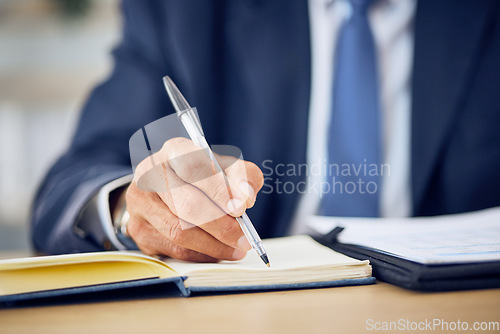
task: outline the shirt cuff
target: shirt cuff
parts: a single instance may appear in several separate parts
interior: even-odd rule
[[[75,225],[75,231],[81,238],[91,238],[105,249],[109,250],[111,249],[126,250],[135,247],[132,247],[119,240],[115,232],[111,215],[109,198],[111,193],[118,188],[128,185],[133,179],[133,174],[129,174],[114,180],[104,185],[87,203]]]

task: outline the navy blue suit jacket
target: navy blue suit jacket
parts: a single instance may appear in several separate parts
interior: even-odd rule
[[[173,112],[161,80],[163,75],[170,74],[192,105],[197,106],[206,136],[211,143],[237,145],[248,159],[261,166],[263,162],[305,164],[311,67],[307,0],[214,0],[124,1],[125,24],[122,43],[114,50],[115,67],[110,77],[93,91],[82,113],[78,128],[68,151],[49,172],[36,197],[33,213],[33,240],[36,248],[47,253],[97,250],[102,247],[89,238],[81,238],[74,230],[73,223],[86,200],[106,182],[130,172],[128,140],[135,131],[148,123]],[[500,205],[500,2],[493,0],[418,0],[415,21],[415,41],[412,86],[411,181],[414,216],[458,213]],[[298,200],[298,193],[288,194],[261,194],[249,214],[263,238],[285,234]],[[304,175],[281,177],[281,182],[300,182]]]

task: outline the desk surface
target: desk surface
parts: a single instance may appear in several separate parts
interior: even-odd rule
[[[500,322],[500,289],[438,293],[421,293],[408,291],[379,281],[376,285],[308,290],[177,298],[117,301],[9,309],[0,309],[0,333],[126,333],[146,333],[150,332],[175,333],[371,333],[387,333],[387,330],[375,330],[375,326],[382,326],[384,322],[432,322],[436,319],[450,322],[467,322],[470,330],[475,322]],[[458,333],[500,333],[500,328],[481,331],[461,331]],[[408,333],[419,333],[425,331],[408,329],[391,332]],[[442,332],[440,325],[434,331],[426,330],[429,334]]]

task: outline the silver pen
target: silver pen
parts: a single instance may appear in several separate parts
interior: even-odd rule
[[[214,164],[215,169],[223,175],[229,190],[229,185],[227,177],[220,166],[206,140],[200,123],[198,117],[194,114],[194,109],[190,106],[171,79],[170,77],[166,76],[163,79],[165,87],[178,116],[193,142],[198,146],[205,150]],[[269,259],[259,236],[247,214],[243,213],[241,217],[236,218],[245,236],[252,247],[257,253],[266,265],[270,267]]]

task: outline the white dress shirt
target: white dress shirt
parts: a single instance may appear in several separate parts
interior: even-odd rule
[[[411,213],[410,152],[411,116],[411,72],[413,60],[413,21],[415,9],[415,0],[379,0],[370,8],[369,19],[375,41],[378,59],[381,100],[383,136],[383,164],[388,166],[389,173],[384,175],[381,182],[380,209],[381,217],[408,217]],[[332,99],[332,84],[333,78],[335,46],[341,24],[348,18],[351,12],[350,3],[346,0],[309,0],[309,10],[311,41],[312,73],[307,152],[307,160],[310,172],[315,169],[311,166],[321,166],[327,164],[327,137]],[[316,214],[321,198],[320,192],[313,190],[322,188],[311,186],[324,182],[325,175],[311,172],[307,177],[308,191],[302,194],[289,234],[305,233],[309,232],[305,223],[308,217]]]

